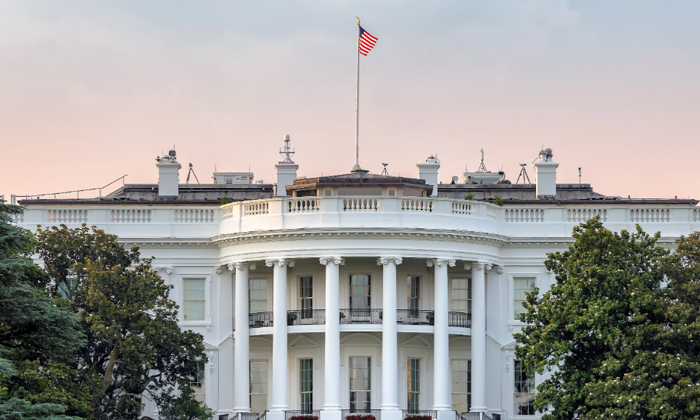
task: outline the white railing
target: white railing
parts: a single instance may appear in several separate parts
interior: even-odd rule
[[[665,209],[653,208],[651,209],[631,209],[629,215],[630,213],[630,222],[670,222],[670,209]]]
[[[111,210],[111,222],[116,223],[149,223],[151,220],[151,209],[119,209],[117,210]]]
[[[260,215],[269,214],[269,202],[252,202],[250,203],[243,203],[243,215],[244,217]]]
[[[537,208],[517,208],[513,209],[509,208],[505,208],[505,222],[545,222],[545,209]]]
[[[344,198],[343,201],[343,210],[348,212],[353,211],[372,211],[376,212],[379,208],[379,199],[373,198]]]
[[[607,222],[607,209],[583,208],[579,208],[575,209],[567,209],[567,221],[569,222],[580,223],[585,222],[597,216],[599,217],[602,222]]]
[[[320,209],[320,200],[315,198],[298,198],[294,199],[289,199],[287,202],[287,211],[290,213],[315,212],[318,212]]]
[[[174,210],[174,223],[214,223],[214,209],[185,209],[183,210]]]
[[[60,209],[56,210],[48,210],[47,217],[47,221],[50,223],[86,223],[88,219],[88,210]]]
[[[222,218],[223,220],[232,218],[233,216],[233,211],[234,207],[222,207]]]
[[[460,214],[469,215],[473,214],[473,208],[471,203],[459,202],[453,202],[451,205],[453,214]]]
[[[402,205],[401,210],[406,211],[431,212],[433,211],[433,200],[429,199],[421,199],[417,198],[413,199],[409,198],[410,199],[402,199],[401,202]]]
[[[698,209],[694,209],[693,212],[693,221],[696,222],[700,222],[700,212]]]

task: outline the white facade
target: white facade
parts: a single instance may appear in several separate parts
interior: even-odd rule
[[[281,197],[237,202],[225,205],[158,202],[117,204],[93,203],[25,202],[27,209],[16,223],[31,230],[38,225],[94,225],[120,237],[124,243],[140,246],[143,257],[153,256],[160,275],[174,287],[172,297],[181,307],[181,327],[202,333],[210,359],[204,373],[203,400],[220,416],[246,412],[268,410],[267,419],[284,420],[286,410],[317,409],[323,419],[340,420],[352,406],[359,412],[364,400],[384,420],[401,419],[405,409],[433,410],[437,419],[453,419],[471,401],[470,411],[498,414],[507,419],[527,419],[539,416],[518,414],[516,403],[530,397],[517,391],[513,336],[522,326],[516,317],[523,291],[535,285],[544,290],[555,280],[542,264],[548,252],[564,250],[571,241],[572,227],[599,214],[610,230],[633,229],[638,222],[647,232],[661,231],[661,241],[670,244],[680,235],[700,230],[700,210],[691,204],[596,204],[595,200],[572,205],[547,201],[500,207],[489,203],[446,198],[334,195],[306,197]],[[470,393],[459,393],[465,378],[469,379]],[[156,418],[155,408],[147,404],[144,414]],[[368,379],[351,383],[351,375]]]

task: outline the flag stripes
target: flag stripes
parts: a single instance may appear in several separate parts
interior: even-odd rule
[[[361,54],[366,56],[376,43],[378,39],[370,34],[370,33],[366,31],[360,26],[360,32],[359,43],[358,47]]]

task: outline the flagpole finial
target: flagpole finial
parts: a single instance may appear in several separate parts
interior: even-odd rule
[[[356,17],[358,21],[358,26],[360,23],[361,18],[356,16]]]

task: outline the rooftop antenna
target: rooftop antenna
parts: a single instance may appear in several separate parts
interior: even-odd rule
[[[480,165],[477,170],[477,172],[488,172],[485,166],[484,161],[484,150],[485,149],[481,148],[481,161]]]
[[[284,158],[283,160],[278,163],[283,164],[287,163],[292,164],[294,163],[291,158],[292,155],[296,152],[290,148],[290,137],[287,133],[284,138],[284,142],[285,144],[283,149],[280,149],[280,155]]]
[[[516,184],[518,184],[522,176],[523,182],[524,183],[531,184],[531,182],[527,173],[526,168],[527,163],[523,163],[519,164],[521,167],[520,173],[516,182]]]
[[[387,169],[388,163],[382,163],[383,167],[383,172],[382,170],[381,175],[389,176]]]
[[[580,168],[579,166],[578,171],[579,184],[581,184],[581,166]]]
[[[194,171],[192,163],[189,163],[189,169],[188,174],[186,180],[186,184],[189,184],[191,174],[192,175],[194,175],[194,177],[197,182],[197,184],[201,184],[200,183]]]

